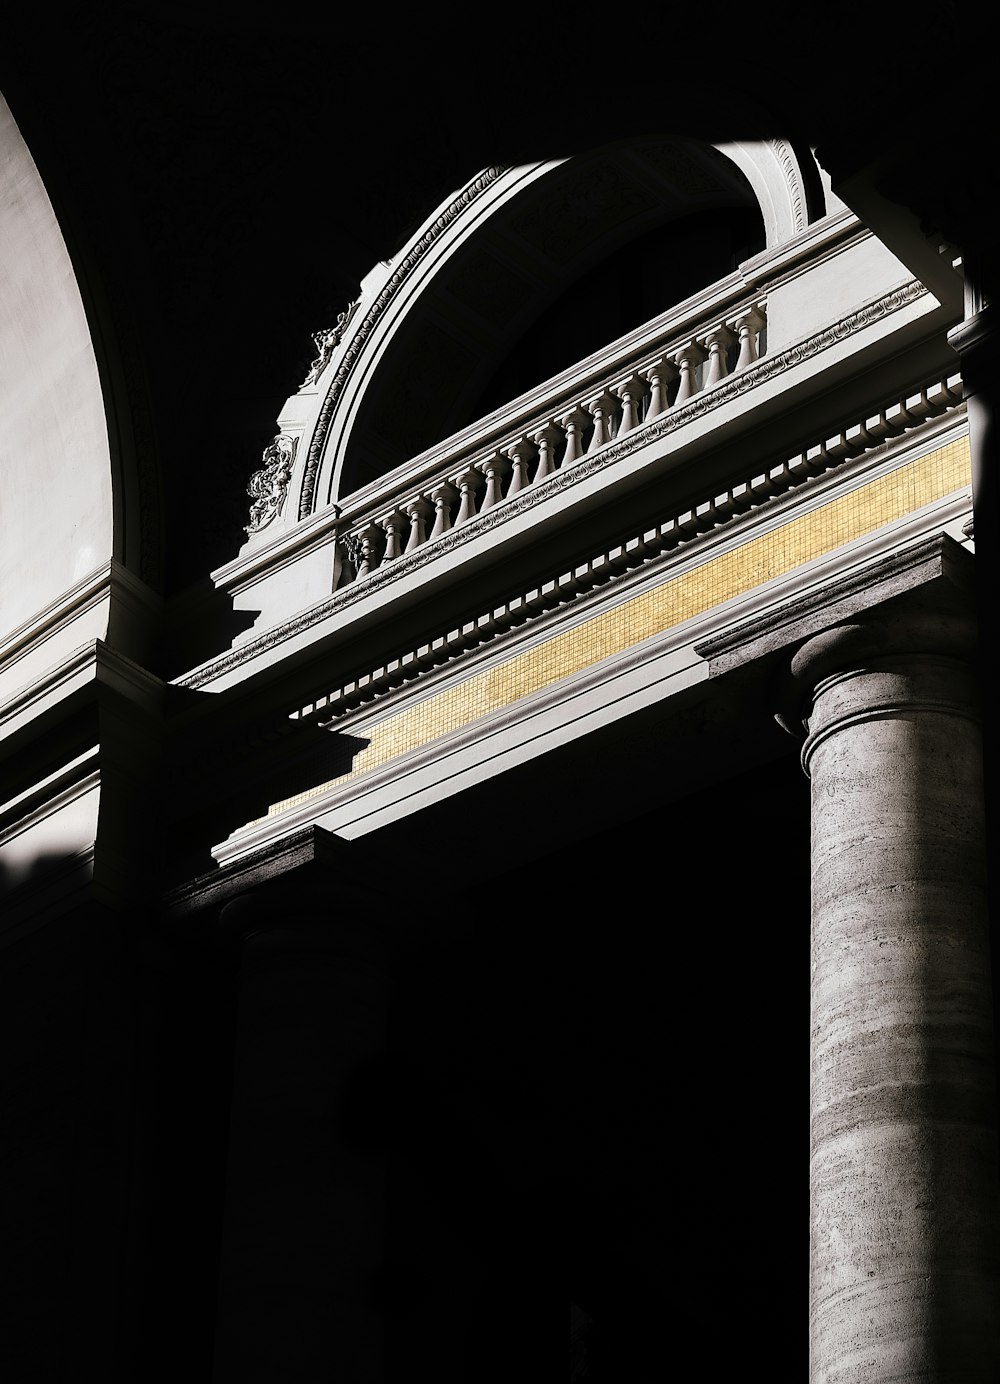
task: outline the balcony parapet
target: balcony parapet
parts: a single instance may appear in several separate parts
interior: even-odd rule
[[[720,534],[737,522],[769,510],[805,485],[829,476],[873,453],[884,454],[886,446],[961,408],[965,399],[961,375],[953,374],[887,405],[877,414],[844,426],[842,430],[730,487],[621,540],[473,618],[320,695],[291,713],[293,719],[312,720],[323,726],[481,648],[546,617],[552,611],[629,580],[638,570],[655,568],[698,539]]]
[[[298,659],[356,624],[355,608],[402,611],[414,603],[453,588],[460,569],[472,579],[497,556],[499,535],[511,554],[561,527],[574,513],[597,519],[607,494],[626,495],[655,467],[657,472],[705,453],[723,428],[728,446],[750,418],[760,439],[762,423],[778,417],[790,390],[801,396],[848,358],[859,337],[871,344],[923,335],[938,306],[915,280],[899,284],[811,335],[769,350],[765,328],[746,327],[727,348],[728,375],[711,386],[694,374],[699,388],[678,406],[678,355],[694,341],[710,359],[713,331],[755,307],[766,318],[768,306],[760,295],[739,294],[738,275],[728,280],[626,340],[645,349],[601,353],[343,501],[343,509],[332,504],[211,574],[216,587],[231,593],[237,610],[253,610],[258,621],[228,649],[179,677],[183,686],[224,688],[258,670],[263,677],[294,649]],[[594,450],[587,433],[597,425],[587,407],[609,390],[618,400],[613,439]],[[654,329],[670,323],[670,334],[657,352]],[[494,484],[493,507],[483,510],[492,469]],[[390,539],[387,520],[400,556],[384,558]],[[741,353],[752,350],[759,357],[736,369]],[[718,312],[724,294],[729,311]],[[693,321],[696,300],[701,321]],[[704,360],[693,369],[706,373]]]
[[[634,350],[595,357],[589,369],[572,371],[575,389],[556,379],[542,400],[537,392],[492,416],[470,441],[434,449],[416,475],[409,467],[343,502],[338,527],[337,588],[353,583],[556,475],[631,433],[661,419],[753,365],[766,353],[766,299],[756,296],[733,305],[723,316],[687,325],[678,333],[676,319],[670,318],[675,332],[635,357]]]

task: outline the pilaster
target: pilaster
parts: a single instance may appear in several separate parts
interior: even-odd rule
[[[237,951],[237,1016],[213,1384],[310,1384],[316,1380],[381,1378],[383,1345],[377,1287],[383,1259],[386,1111],[378,1107],[377,1091],[386,1038],[388,990],[385,937],[379,926],[377,903],[345,863],[351,847],[314,829],[192,886],[172,901],[179,918],[201,905],[202,921],[221,930]]]

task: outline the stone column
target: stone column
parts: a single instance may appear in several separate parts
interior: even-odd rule
[[[976,706],[972,622],[959,612],[918,610],[897,603],[808,639],[793,657],[793,673],[809,696],[803,764],[812,784],[811,1206],[810,1382],[817,1384],[996,1384],[1000,1371],[997,1229],[998,1173],[990,963],[987,924],[980,733]]]
[[[382,1345],[376,1286],[381,1261],[384,1206],[384,1150],[377,1126],[384,1113],[371,1107],[375,1074],[384,1043],[386,984],[380,948],[368,929],[343,922],[333,881],[327,897],[303,893],[279,883],[229,901],[221,912],[222,924],[237,935],[241,952],[230,1149],[222,1248],[214,1384],[314,1384],[320,1380],[380,1381]]]

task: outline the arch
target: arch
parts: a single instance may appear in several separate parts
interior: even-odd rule
[[[792,146],[778,140],[713,145],[685,138],[666,136],[617,143],[573,158],[484,171],[425,223],[396,260],[379,265],[362,285],[361,297],[344,316],[344,335],[330,334],[326,358],[321,358],[278,425],[297,442],[297,458],[285,512],[285,525],[321,509],[454,432],[463,407],[481,395],[485,380],[525,326],[579,272],[633,236],[698,210],[752,205],[762,218],[763,248],[772,249],[806,228],[809,214],[805,182]],[[377,408],[380,432],[390,431],[415,399],[428,427],[424,439],[416,448],[382,446],[369,422]],[[434,359],[433,378],[418,379],[414,367]]]
[[[790,142],[778,138],[767,141],[736,141],[714,145],[742,171],[753,189],[764,218],[767,248],[771,249],[805,230],[809,220],[807,186],[799,161]]]
[[[41,614],[73,606],[75,592],[109,589],[113,572],[149,576],[151,563],[144,561],[143,538],[151,519],[143,513],[143,486],[134,461],[129,408],[116,409],[110,399],[125,391],[121,361],[111,366],[109,321],[92,330],[94,307],[87,295],[43,180],[6,100],[0,95],[0,276],[0,415],[4,420],[4,462],[0,470],[0,512],[3,516],[3,540],[0,544],[0,588],[3,592],[3,635],[31,627]],[[105,638],[105,627],[91,622],[87,631]]]

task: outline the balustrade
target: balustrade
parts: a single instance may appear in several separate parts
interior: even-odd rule
[[[314,718],[322,725],[435,666],[439,666],[603,584],[615,580],[743,517],[747,512],[777,501],[800,484],[854,459],[864,452],[961,404],[964,392],[960,375],[945,378],[783,461],[650,527],[613,545],[529,591],[509,597],[503,604],[323,696],[293,715]],[[550,424],[531,435],[531,444],[522,439],[506,449],[507,458],[526,463],[529,484],[537,484],[542,467],[559,439],[565,440],[565,433]],[[373,525],[345,541],[361,563],[375,551],[385,527]],[[432,490],[443,534],[451,522],[446,516],[459,499],[460,490],[446,481]],[[484,483],[481,469],[463,473],[467,496],[472,497]],[[530,477],[530,464],[537,451],[535,476]],[[469,497],[470,514],[476,512]],[[649,382],[649,370],[641,378]]]
[[[339,541],[344,558],[340,583],[355,581],[482,515],[632,432],[677,409],[755,362],[765,350],[766,312],[764,302],[753,302],[734,314],[690,335],[589,391],[578,399],[565,402],[550,416],[542,415],[512,436],[500,437],[486,454],[466,460],[460,469],[429,478],[416,493],[400,491],[378,517],[356,523]]]

